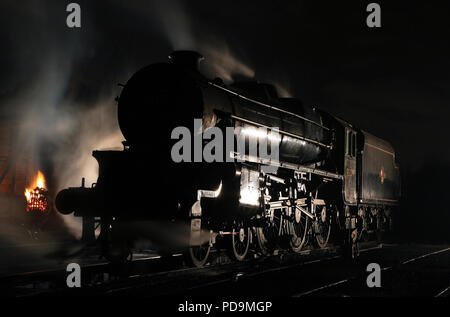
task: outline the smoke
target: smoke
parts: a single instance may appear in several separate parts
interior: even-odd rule
[[[289,87],[288,84],[283,84],[280,82],[271,82],[276,88],[276,89],[278,93],[279,97],[284,98],[291,98],[292,96],[290,88],[287,87]]]
[[[114,99],[116,92],[104,93],[98,97],[98,101],[88,105],[78,103],[64,96],[68,85],[71,72],[70,63],[55,56],[45,63],[45,72],[41,72],[27,90],[23,91],[18,97],[13,99],[8,105],[8,109],[23,109],[19,113],[19,134],[15,143],[25,146],[31,143],[36,152],[34,156],[37,160],[37,167],[41,170],[43,165],[51,164],[54,177],[50,183],[54,194],[66,187],[80,186],[82,177],[84,177],[88,186],[97,180],[98,172],[98,164],[92,156],[92,151],[98,149],[121,149],[122,136],[117,123]],[[72,216],[63,216],[64,220],[75,236],[79,237],[81,233],[80,221]]]
[[[98,175],[98,166],[91,154],[92,150],[108,148],[121,148],[122,137],[117,122],[114,98],[117,94],[116,78],[122,78],[127,69],[121,66],[119,72],[106,75],[104,82],[99,82],[89,77],[98,72],[96,65],[84,72],[80,65],[93,64],[96,54],[94,25],[86,16],[83,20],[84,30],[72,31],[65,28],[65,3],[42,3],[33,1],[25,6],[14,6],[11,0],[1,11],[1,20],[5,22],[5,28],[0,31],[0,35],[7,34],[3,40],[6,52],[15,51],[15,55],[7,56],[4,71],[0,76],[2,80],[0,95],[2,101],[0,114],[14,121],[16,132],[14,146],[19,150],[33,146],[36,169],[44,170],[51,195],[55,195],[62,188],[73,186],[80,186],[81,178],[85,177],[88,185],[95,182]],[[81,231],[81,226],[76,218],[71,216],[62,218],[72,234],[79,238]],[[14,15],[18,19],[9,19],[5,14]],[[63,217],[59,213],[54,212],[51,217]],[[18,209],[18,214],[25,212]]]
[[[194,18],[195,14],[191,12],[185,2],[176,0],[171,1],[165,1],[151,2],[146,6],[135,4],[120,4],[142,19],[147,19],[157,29],[170,45],[171,50],[194,50],[200,52],[206,59],[206,63],[201,64],[202,70],[207,77],[221,77],[225,82],[229,83],[233,81],[233,77],[237,75],[241,77],[254,78],[255,71],[240,59],[229,47],[227,41],[223,39],[221,35],[213,32],[204,32],[209,28]]]
[[[208,77],[219,77],[223,79],[225,83],[229,83],[233,82],[236,76],[252,79],[255,75],[255,71],[250,67],[235,56],[231,51],[226,43],[222,42],[223,43],[211,43],[199,44],[199,50],[205,57],[207,62],[202,72]]]
[[[210,30],[206,24],[202,24],[199,20],[195,19],[195,15],[190,12],[185,2],[176,0],[159,3],[152,7],[153,13],[156,17],[156,25],[170,44],[173,50],[177,50],[188,49],[197,51],[205,57],[205,61],[200,64],[200,70],[206,77],[211,78],[220,77],[226,84],[230,84],[237,80],[255,80],[255,68],[248,63],[245,58],[245,50],[240,46],[236,46],[226,40],[225,35],[217,31]],[[272,84],[275,86],[280,97],[291,97],[289,84],[290,80],[276,70],[258,79]],[[239,54],[234,50],[229,47],[239,48]]]
[[[155,29],[168,45],[168,50],[196,50],[205,57],[205,61],[200,64],[200,70],[208,78],[220,77],[225,83],[229,84],[237,80],[247,79],[248,80],[255,79],[255,67],[249,63],[245,47],[237,43],[235,39],[229,37],[222,31],[214,28],[208,19],[198,18],[203,14],[210,18],[211,12],[206,9],[207,14],[200,12],[194,4],[178,0],[170,0],[166,1],[150,1],[117,2],[118,7],[125,11],[128,16],[132,16],[138,25],[141,25],[144,34],[140,39],[144,42],[148,41],[149,45],[155,44],[151,38]],[[290,97],[289,80],[276,71],[272,73],[276,76],[269,76],[265,73],[267,69],[263,69],[261,80],[274,84],[282,97]],[[160,48],[163,41],[159,40],[156,44]],[[213,12],[217,13],[217,9],[214,5]],[[166,56],[171,52],[167,51],[162,56]],[[203,7],[208,5],[197,4]],[[145,21],[143,24],[138,21]]]
[[[64,188],[71,187],[77,187],[81,185],[81,179],[85,177],[86,185],[89,186],[96,182],[98,175],[98,165],[96,160],[92,156],[92,150],[122,150],[121,143],[124,139],[119,129],[116,117],[116,113],[112,96],[106,96],[93,106],[80,112],[74,113],[63,123],[72,128],[67,131],[66,137],[57,144],[56,149],[52,155],[52,161],[56,177],[56,187],[58,191]],[[76,218],[71,215],[61,215],[73,234],[77,237],[81,237],[81,218]]]
[[[58,189],[62,189],[68,187],[73,187],[81,184],[81,178],[84,177],[88,185],[96,182],[98,174],[98,165],[96,161],[92,156],[92,150],[122,150],[121,143],[124,139],[119,129],[116,117],[115,107],[112,96],[108,96],[102,98],[99,102],[83,111],[72,114],[70,118],[66,119],[64,123],[71,127],[70,131],[66,131],[71,135],[66,137],[63,141],[59,143],[56,150],[52,156],[53,165],[58,175],[56,184]]]
[[[11,113],[19,119],[21,137],[17,139],[17,144],[32,143],[36,149],[37,167],[48,166],[51,176],[48,180],[54,195],[62,188],[80,186],[83,176],[88,187],[98,179],[98,164],[92,156],[92,150],[121,149],[123,137],[118,127],[114,99],[119,93],[116,84],[129,78],[131,73],[151,62],[159,61],[161,56],[167,56],[171,49],[188,49],[197,50],[205,56],[207,62],[200,66],[207,77],[220,77],[228,83],[237,78],[255,78],[255,69],[246,62],[245,49],[234,50],[237,45],[218,30],[208,28],[207,21],[200,19],[187,2],[177,1],[137,1],[133,3],[114,1],[105,12],[105,6],[82,0],[82,28],[78,30],[68,29],[65,25],[65,2],[44,3],[33,1],[27,6],[14,6],[13,1],[6,1],[0,11],[0,18],[6,25],[0,31],[5,44],[3,52],[7,55],[1,62],[4,70],[1,75],[0,95],[3,113]],[[72,216],[64,216],[64,221],[78,237],[81,229],[78,219]]]
[[[154,17],[154,24],[163,34],[167,36],[167,39],[171,45],[172,50],[191,47],[195,45],[195,39],[193,35],[191,20],[187,14],[186,9],[180,1],[158,1],[151,3],[150,8],[151,11],[147,11]],[[142,11],[142,6],[137,9]]]

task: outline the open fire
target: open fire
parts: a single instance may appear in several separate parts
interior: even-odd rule
[[[38,171],[31,186],[25,189],[25,195],[27,202],[27,209],[26,207],[27,212],[40,212],[44,213],[48,212],[48,205],[46,185],[44,176],[41,171]]]

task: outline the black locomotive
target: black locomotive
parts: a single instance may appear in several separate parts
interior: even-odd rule
[[[97,219],[102,227],[99,239],[102,243],[104,255],[112,260],[124,259],[131,253],[133,242],[148,230],[163,230],[164,226],[179,222],[184,223],[188,236],[186,250],[194,265],[201,266],[207,261],[210,249],[221,237],[228,237],[229,247],[237,260],[243,260],[247,255],[250,243],[255,243],[262,254],[270,254],[280,247],[299,252],[309,241],[324,249],[332,234],[350,256],[357,256],[357,242],[372,232],[380,233],[391,228],[394,207],[398,205],[400,194],[400,176],[394,150],[390,144],[324,111],[306,106],[295,98],[279,98],[273,86],[253,81],[236,82],[227,86],[218,78],[211,80],[204,77],[197,69],[202,55],[191,51],[176,51],[169,56],[169,62],[153,64],[136,72],[125,85],[118,100],[118,122],[125,139],[123,151],[94,151],[93,155],[99,163],[98,182],[91,188],[82,187],[63,189],[56,197],[56,207],[63,214],[74,213],[87,219]],[[195,134],[204,134],[213,127],[232,137],[234,146],[242,141],[246,147],[214,149],[215,155],[224,159],[211,162],[196,160],[193,153],[182,153],[190,159],[175,163],[171,152],[177,140],[172,133],[178,127],[193,127],[194,118],[202,119],[200,131],[193,131],[192,143],[201,142],[204,146],[207,141],[195,139]],[[278,159],[274,160],[261,156],[261,148],[255,152],[249,151],[250,144],[259,144],[267,153],[278,148]],[[157,220],[162,225],[155,229],[135,225]]]

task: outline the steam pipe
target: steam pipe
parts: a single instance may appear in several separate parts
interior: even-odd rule
[[[208,82],[208,84],[226,92],[233,95],[237,97],[258,105],[268,108],[272,110],[291,115],[298,118],[315,125],[325,130],[330,131],[330,129],[314,121],[297,114],[289,111],[284,110],[256,100],[249,98],[234,91],[230,89],[223,87],[212,82]]]

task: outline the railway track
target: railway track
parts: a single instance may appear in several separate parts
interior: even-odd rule
[[[107,284],[116,281],[127,279],[143,272],[158,272],[183,265],[179,254],[174,254],[169,257],[164,257],[152,255],[135,259],[124,265],[115,265],[102,260],[95,263],[81,265],[81,275],[82,285],[88,288],[98,285]],[[0,294],[11,296],[31,296],[43,294],[49,294],[64,291],[67,287],[66,280],[68,273],[64,266],[53,269],[47,269],[30,271],[0,276]],[[68,262],[76,263],[77,259]]]
[[[317,260],[305,261],[301,266],[283,266],[270,270],[264,270],[242,276],[238,283],[223,283],[215,287],[208,285],[197,285],[193,295],[201,295],[212,293],[219,297],[229,294],[236,294],[239,289],[242,295],[247,289],[252,296],[273,296],[275,290],[275,296],[296,298],[309,297],[406,297],[410,296],[445,297],[450,295],[450,248],[446,246],[400,245],[384,245],[380,247],[368,247],[361,250],[360,258],[353,262],[346,261],[339,255],[324,257]],[[381,268],[381,288],[371,288],[367,286],[366,279],[369,274],[366,269],[369,263],[378,263]]]
[[[429,267],[436,261],[435,257],[439,255],[443,255],[447,253],[447,259],[446,263],[449,263],[450,257],[450,247],[446,247],[435,251],[425,253],[418,256],[414,256],[392,265],[387,265],[381,268],[383,278],[387,283],[388,292],[395,296],[403,296],[407,295],[405,291],[413,284],[407,281],[408,285],[393,285],[393,282],[401,282],[405,283],[404,279],[410,273],[417,274],[417,270],[412,270],[410,266],[414,264],[422,266]],[[342,296],[364,296],[367,292],[361,293],[361,287],[357,287],[363,285],[366,278],[367,274],[352,275],[347,278],[334,282],[300,293],[292,295],[294,297],[317,296],[326,296],[331,297]],[[444,289],[433,287],[423,295],[437,297],[444,297],[448,295],[450,285]],[[424,280],[432,281],[434,273],[427,269],[427,274],[423,274],[428,277]],[[380,290],[379,292],[371,292],[378,296],[387,295]],[[447,274],[448,278],[447,282],[450,282],[450,274]],[[422,280],[425,278],[422,275]]]
[[[271,269],[276,270],[279,265],[285,263],[295,266],[299,265],[309,258],[322,256],[326,254],[335,254],[339,251],[335,246],[320,250],[308,249],[298,254],[284,252],[268,257],[260,257],[255,254],[253,258],[242,262],[233,262],[228,256],[226,250],[212,250],[211,255],[211,260],[205,268],[186,267],[183,254],[178,253],[167,256],[153,255],[136,259],[124,265],[116,265],[105,262],[100,262],[81,266],[82,289],[68,289],[66,282],[68,273],[64,268],[50,269],[23,272],[9,275],[0,276],[0,294],[14,296],[30,296],[59,293],[108,294],[166,283],[170,279],[176,279],[180,277],[187,278],[199,279],[203,276],[210,278],[214,276],[222,277],[226,275],[231,279],[239,278],[239,273],[235,276],[234,272],[247,271],[253,267],[272,265]]]
[[[234,272],[234,275],[223,276],[207,281],[199,281],[190,287],[171,289],[168,294],[200,296],[211,294],[219,298],[225,298],[233,294],[240,297],[271,297],[276,296],[296,298],[309,296],[330,297],[373,297],[424,296],[428,297],[449,295],[450,273],[450,250],[447,246],[397,245],[390,244],[373,247],[367,246],[361,250],[361,256],[357,261],[351,262],[344,259],[338,254],[330,254],[312,258],[308,256],[300,261],[292,263],[285,263],[272,267],[266,264]],[[382,269],[382,284],[380,288],[369,288],[366,283],[366,279],[369,273],[366,271],[367,263],[378,262]],[[133,294],[145,294],[149,296],[158,295],[150,290],[141,292],[137,291]]]
[[[283,296],[296,298],[312,296],[335,297],[360,296],[406,296],[410,293],[416,295],[446,297],[450,292],[450,248],[432,246],[378,245],[371,243],[362,246],[360,258],[353,262],[343,259],[338,248],[334,247],[322,250],[306,250],[300,254],[282,253],[269,257],[258,257],[242,262],[231,262],[221,250],[215,251],[210,264],[203,268],[186,267],[180,253],[167,257],[152,256],[133,261],[125,268],[118,268],[106,263],[82,266],[82,288],[70,289],[65,285],[65,279],[68,273],[63,270],[24,273],[13,276],[0,278],[0,285],[7,286],[6,290],[10,296],[74,295],[135,295],[151,297],[169,295],[201,295],[228,296],[232,294],[239,296]],[[366,265],[371,262],[378,262],[382,269],[382,287],[378,289],[368,288],[365,280],[367,276]],[[419,273],[419,280],[415,282],[410,279]],[[420,280],[421,276],[429,281]],[[5,284],[8,278],[10,285]]]

